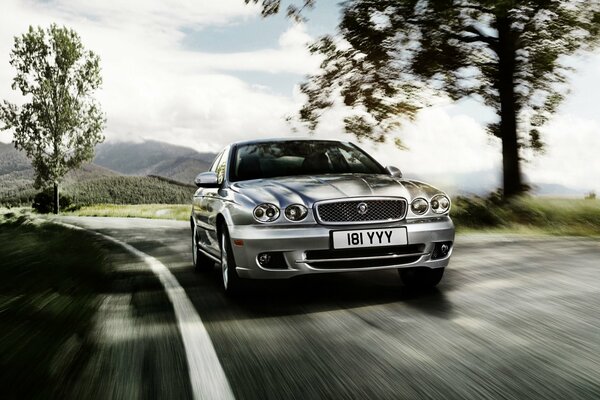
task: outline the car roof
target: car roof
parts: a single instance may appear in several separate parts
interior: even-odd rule
[[[249,140],[240,141],[232,143],[231,146],[236,146],[252,144],[256,144],[274,142],[283,142],[295,141],[318,142],[329,142],[349,144],[349,142],[339,140],[327,139],[319,139],[302,137],[298,138],[290,137],[284,138],[265,138]]]

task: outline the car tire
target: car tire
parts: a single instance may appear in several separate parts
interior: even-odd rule
[[[211,270],[214,265],[214,261],[207,256],[199,249],[197,233],[197,228],[195,224],[192,224],[192,262],[194,266],[196,271],[205,272]]]
[[[399,269],[399,272],[401,279],[405,286],[417,289],[426,289],[435,287],[441,280],[443,276],[445,268],[432,268],[422,267],[420,268],[411,268]]]
[[[219,240],[221,251],[221,272],[223,288],[227,295],[235,295],[241,293],[244,284],[237,274],[236,270],[236,266],[233,254],[230,237],[226,226],[224,224],[221,229]]]

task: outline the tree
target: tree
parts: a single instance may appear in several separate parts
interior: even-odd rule
[[[447,95],[454,100],[470,96],[480,100],[496,112],[498,120],[488,126],[488,131],[502,141],[504,197],[509,198],[524,191],[521,173],[521,149],[526,146],[538,150],[542,150],[540,128],[556,110],[567,91],[566,79],[569,69],[564,57],[581,50],[591,49],[597,43],[600,32],[600,2],[596,0],[524,0],[348,0],[342,3],[342,16],[337,36],[324,36],[310,47],[312,52],[324,56],[320,73],[309,77],[300,88],[309,98],[300,111],[300,119],[314,130],[323,111],[333,105],[335,96],[341,96],[345,105],[356,109],[355,115],[346,118],[346,130],[361,138],[383,141],[398,125],[401,117],[412,117],[427,101],[426,93],[438,92]],[[279,0],[263,0],[263,14],[269,15],[279,10]],[[299,11],[306,6],[312,7],[314,0],[299,0],[303,5],[290,8],[287,13],[296,18]],[[261,0],[245,0],[257,3]]]
[[[25,152],[32,162],[35,172],[35,184],[37,188],[53,185],[54,193],[54,213],[59,213],[59,186],[66,173],[93,158],[95,145],[103,141],[102,131],[105,123],[104,115],[92,95],[101,84],[99,57],[91,51],[85,50],[77,33],[70,29],[53,24],[46,30],[30,27],[27,33],[15,37],[13,50],[10,55],[10,64],[17,70],[12,85],[13,90],[19,89],[26,101],[20,107],[5,100],[0,106],[0,121],[4,123],[0,130],[13,129],[15,148]]]

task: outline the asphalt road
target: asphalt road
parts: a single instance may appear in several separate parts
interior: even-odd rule
[[[174,274],[203,321],[236,399],[600,399],[600,241],[582,239],[485,236],[459,236],[451,263],[439,288],[426,293],[411,293],[402,287],[396,271],[311,277],[254,285],[252,295],[230,300],[221,292],[219,270],[204,274],[194,272],[191,264],[189,224],[183,222],[108,218],[65,218],[61,220],[113,236],[160,260]],[[108,294],[98,315],[96,348],[70,395],[79,398],[190,398],[192,394],[183,344],[168,298],[148,267],[128,253],[115,247],[112,259],[115,270],[115,290]]]

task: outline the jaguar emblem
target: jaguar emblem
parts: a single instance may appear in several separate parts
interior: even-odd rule
[[[357,212],[362,215],[365,215],[368,211],[368,205],[364,202],[362,202],[357,205]]]

